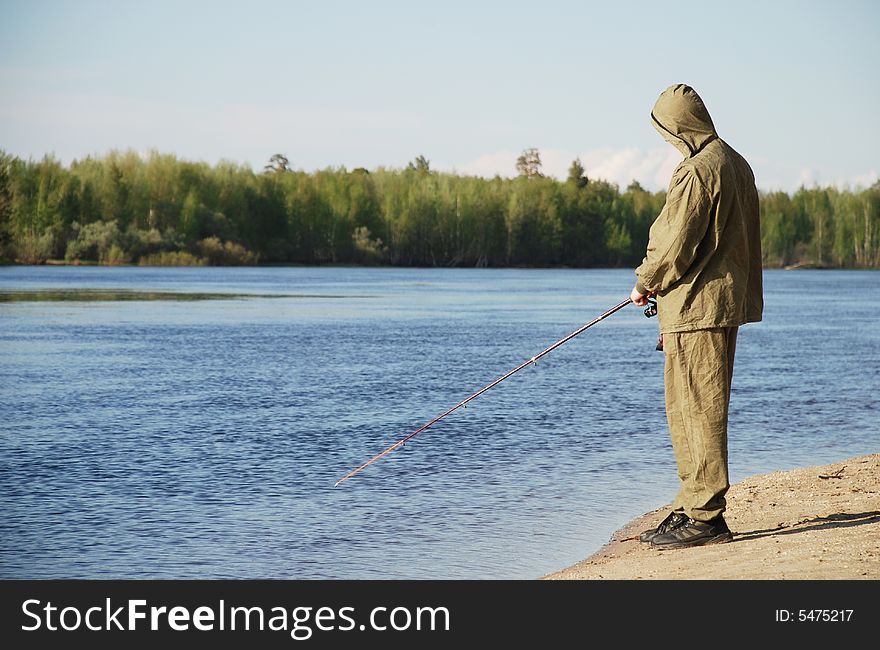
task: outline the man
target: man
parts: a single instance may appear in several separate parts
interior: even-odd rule
[[[665,89],[652,110],[652,123],[662,136],[685,156],[672,176],[664,208],[651,226],[646,256],[635,272],[638,279],[630,295],[635,305],[646,305],[648,297],[656,296],[665,361],[664,377],[667,418],[681,484],[669,516],[655,529],[643,532],[639,539],[659,548],[677,548],[729,541],[732,535],[723,517],[728,481],[727,422],[737,330],[744,323],[761,321],[763,308],[759,210],[759,201],[753,174],[746,160],[717,135],[709,113],[698,94],[688,85],[678,84]]]

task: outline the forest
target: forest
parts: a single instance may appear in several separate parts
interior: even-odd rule
[[[573,161],[565,181],[543,175],[539,151],[528,148],[517,161],[515,177],[490,179],[434,171],[422,155],[402,169],[331,168],[310,172],[292,169],[287,157],[276,153],[260,171],[226,160],[213,165],[185,160],[170,154],[116,151],[63,164],[52,156],[27,161],[0,151],[0,262],[38,265],[43,263],[173,265],[350,264],[413,266],[529,266],[612,267],[637,265],[643,257],[650,226],[664,204],[665,192],[648,192],[635,181],[622,191],[616,184],[589,178],[579,160]],[[794,193],[774,192],[761,194],[762,244],[766,267],[880,268],[880,181],[867,189],[801,188]]]

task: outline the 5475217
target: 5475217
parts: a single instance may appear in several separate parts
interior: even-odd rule
[[[775,612],[775,622],[847,622],[852,620],[854,609],[800,609],[796,610],[778,609]]]

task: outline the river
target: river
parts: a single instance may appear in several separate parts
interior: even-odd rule
[[[634,278],[630,270],[277,268],[2,267],[0,273],[0,578],[534,578],[576,562],[598,549],[624,522],[671,501],[678,483],[662,405],[662,354],[655,351],[657,323],[628,306],[472,402],[340,486],[334,483],[362,462],[628,296]],[[730,417],[730,479],[879,451],[880,295],[877,272],[857,271],[765,271],[765,321],[740,329]]]

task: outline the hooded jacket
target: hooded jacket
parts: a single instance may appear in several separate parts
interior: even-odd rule
[[[718,136],[711,118],[700,97],[688,85],[676,84],[661,93],[651,114],[653,125],[661,135],[685,156],[674,172],[662,211],[651,226],[646,256],[635,272],[637,277],[636,289],[643,294],[656,293],[661,332],[678,332],[740,325],[761,320],[763,307],[759,204],[754,176],[746,160]]]

